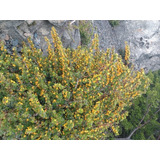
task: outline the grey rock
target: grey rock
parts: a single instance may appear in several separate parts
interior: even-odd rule
[[[17,39],[13,39],[12,41],[11,39],[11,45],[17,47],[18,45],[18,40]]]
[[[81,41],[81,38],[80,38],[80,32],[79,32],[79,29],[76,28],[72,28],[72,41],[71,41],[71,44],[70,44],[71,48],[76,49],[78,45],[79,46]],[[78,21],[75,21],[74,24],[75,26],[78,26],[79,24]],[[73,21],[72,21],[73,22]],[[73,23],[72,23],[73,24]]]
[[[66,21],[64,20],[60,21],[56,20],[36,20],[38,21],[30,20],[19,20],[21,21],[14,20],[16,21],[10,20],[12,21],[0,21],[0,40],[2,40],[6,42],[7,49],[11,50],[14,45],[17,46],[19,51],[22,45],[22,41],[26,42],[27,44],[27,37],[31,37],[36,47],[42,49],[45,55],[47,54],[46,51],[47,46],[43,36],[47,36],[51,43],[52,43],[52,38],[50,34],[53,25],[56,29],[60,38],[62,39],[63,45],[65,47],[67,47],[76,48],[80,42],[80,35],[79,30],[74,28],[74,26],[69,25],[70,21]],[[78,25],[78,23],[74,23],[74,25]]]
[[[134,21],[130,21],[124,20],[126,21],[120,21],[120,23],[118,26],[112,27],[109,26],[108,22],[104,21],[94,21],[94,25],[98,28],[98,33],[100,33],[100,46],[103,50],[109,47],[115,47],[116,51],[120,49],[124,49],[125,43],[125,41],[127,41],[130,47],[131,53],[131,57],[130,61],[134,64],[136,69],[144,68],[147,73],[150,70],[156,70],[160,69],[160,57],[159,59],[160,53],[160,21],[138,21],[132,20]]]
[[[71,44],[72,38],[71,40],[71,35],[70,34],[72,33],[68,33],[71,31],[67,31],[65,30],[62,35],[61,38],[61,40],[65,48],[69,47],[69,45]]]
[[[34,39],[33,37],[33,40],[35,47],[41,49],[41,45],[40,47],[41,43],[41,39],[37,33],[36,31],[33,35]]]
[[[45,36],[49,35],[50,32],[45,28],[43,27],[44,28],[40,28],[39,32],[41,32],[43,36]]]
[[[6,35],[4,40],[9,40],[9,36],[7,35]]]
[[[74,27],[79,25],[78,21],[75,21],[73,25],[73,22],[71,26],[70,23],[67,23],[63,29],[61,38],[63,44],[65,48],[69,47],[73,49],[76,49],[78,45],[79,45],[81,40],[80,39],[80,34],[79,29],[76,28],[78,27]]]
[[[24,33],[24,36],[27,37],[31,37],[32,36],[31,33]]]
[[[66,20],[48,20],[51,24],[57,27],[62,27],[66,22]]]
[[[116,37],[114,32],[112,28],[107,20],[94,20],[93,22],[92,20],[93,27],[96,28],[95,33],[98,33],[99,39],[99,44],[101,49],[106,50],[108,48],[112,48],[112,47],[116,48],[117,44]]]
[[[33,24],[34,20],[26,20],[27,24],[29,25]]]

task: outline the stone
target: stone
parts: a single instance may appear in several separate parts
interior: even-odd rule
[[[27,24],[30,25],[35,21],[33,20],[26,20]]]
[[[65,48],[69,47],[72,40],[71,41],[72,36],[71,38],[71,33],[72,32],[68,31],[65,30],[63,33],[62,38],[61,36],[61,40],[63,44],[63,45]],[[69,33],[70,32],[70,35]]]
[[[78,29],[75,29],[72,33],[72,39],[74,39],[74,41],[71,41],[70,47],[74,49],[78,48],[76,47],[79,46],[81,41],[80,34]]]
[[[13,39],[11,40],[11,44],[13,47],[16,46],[14,47],[18,46],[18,40],[16,39]]]
[[[9,36],[7,34],[5,37],[6,42],[7,41],[9,40]]]
[[[24,33],[24,36],[27,37],[31,37],[31,33]]]
[[[43,36],[45,36],[49,34],[50,32],[45,28],[40,28],[39,32],[41,32]]]
[[[47,20],[53,25],[59,27],[61,27],[65,24],[66,20]]]
[[[107,48],[111,48],[114,47],[114,49],[117,45],[117,42],[115,37],[116,37],[111,26],[107,20],[102,21],[100,20],[96,20],[92,21],[92,24],[94,28],[95,28],[97,29],[93,32],[98,33],[99,39],[99,44],[101,49],[106,50]]]

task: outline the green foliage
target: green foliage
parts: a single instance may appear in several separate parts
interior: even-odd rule
[[[91,41],[93,34],[93,27],[91,21],[81,20],[79,22],[79,28],[81,40],[81,44],[83,47],[87,47]]]
[[[46,37],[46,40],[48,47],[47,51],[48,55],[44,58],[43,53],[40,49],[36,49],[32,41],[28,38],[29,46],[24,44],[22,50],[21,49],[22,54],[20,57],[14,47],[13,52],[10,56],[2,43],[0,50],[0,135],[1,139],[86,139],[104,139],[118,134],[119,126],[119,122],[126,118],[127,114],[126,106],[131,105],[131,100],[146,92],[149,84],[149,80],[145,75],[143,70],[139,71],[135,71],[123,63],[121,57],[112,50],[108,49],[106,52],[100,51],[98,44],[98,37],[96,34],[90,48],[86,49],[79,47],[76,50],[64,49],[55,29],[53,27],[51,33],[53,40],[54,48]],[[125,60],[128,61],[130,53],[129,51],[129,47],[126,43],[125,52]]]
[[[160,107],[160,100],[159,102],[160,96],[160,69],[159,71],[151,72],[148,73],[148,77],[150,78],[152,82],[148,90],[145,94],[138,98],[133,101],[133,103],[132,107],[129,108],[129,116],[122,122],[121,123],[121,127],[120,137],[127,137],[138,125],[140,121],[144,115],[147,111],[147,109],[150,105],[149,111],[142,124],[146,122],[151,119],[150,123],[147,124],[143,127],[135,132],[135,133],[132,137],[132,139],[157,139],[160,132],[160,113],[155,114],[155,113]]]
[[[109,20],[110,25],[113,27],[120,25],[119,24],[119,20]]]
[[[125,50],[123,49],[119,49],[118,52],[120,56],[121,54],[123,61],[125,58]]]

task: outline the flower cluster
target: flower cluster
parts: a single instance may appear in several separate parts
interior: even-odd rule
[[[88,49],[79,47],[75,50],[67,49],[63,48],[62,43],[54,27],[52,28],[51,35],[53,39],[54,46],[53,47],[46,37],[48,56],[43,56],[43,52],[39,49],[36,49],[31,39],[27,39],[30,45],[23,44],[22,55],[18,56],[15,47],[12,56],[7,52],[4,45],[2,43],[0,50],[0,111],[1,109],[0,118],[0,136],[4,139],[89,139],[105,139],[113,135],[118,135],[118,126],[119,122],[126,118],[128,113],[126,107],[131,105],[131,100],[146,92],[149,85],[149,80],[145,75],[143,71],[134,71],[133,67],[131,68],[124,64],[120,56],[114,52],[115,51],[108,48],[106,52],[100,51],[98,37],[96,34],[92,42],[92,46]],[[125,60],[129,61],[129,47],[126,43],[126,53]]]

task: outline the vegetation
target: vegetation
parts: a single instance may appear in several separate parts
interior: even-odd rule
[[[160,77],[160,69],[159,71],[151,72],[148,75],[148,76],[151,80],[152,81],[150,86],[148,90],[147,89],[147,93],[138,98],[133,101],[133,104],[128,110],[130,114],[129,115],[121,124],[121,132],[120,137],[127,137],[131,134],[130,138],[133,139],[144,139],[142,140],[149,139],[158,139],[160,135]]]
[[[123,49],[119,49],[118,52],[120,56],[121,54],[121,56],[124,61],[125,57],[125,50]]]
[[[133,67],[129,68],[122,61],[121,57],[112,50],[108,49],[106,52],[100,51],[98,44],[98,37],[96,34],[89,49],[84,49],[79,46],[76,50],[64,49],[54,27],[51,32],[51,33],[53,39],[54,49],[48,39],[46,37],[46,41],[48,45],[48,56],[44,57],[43,53],[40,49],[36,49],[32,41],[28,38],[29,46],[23,43],[22,55],[18,56],[16,48],[13,49],[13,52],[10,56],[2,43],[0,50],[0,135],[1,139],[75,139],[105,139],[113,136],[118,135],[119,123],[126,118],[128,112],[126,107],[132,105],[131,101],[135,98],[145,93],[149,85],[149,80],[145,75],[143,70],[139,71],[134,71]],[[130,53],[129,51],[129,47],[126,42],[125,53],[125,60],[128,61]]]
[[[119,20],[109,20],[110,25],[113,27],[120,25],[119,24]]]
[[[91,21],[81,20],[79,22],[79,32],[80,30],[81,43],[82,47],[88,47],[88,46],[91,41],[93,34],[93,27]]]

